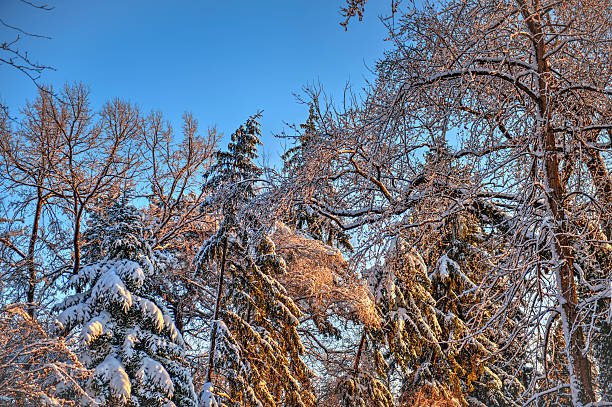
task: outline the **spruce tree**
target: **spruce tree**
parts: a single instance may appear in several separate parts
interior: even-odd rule
[[[334,246],[349,251],[353,250],[348,234],[334,222],[321,214],[320,209],[336,199],[338,192],[329,180],[323,181],[319,180],[316,186],[308,185],[307,188],[313,190],[310,201],[315,202],[315,205],[301,201],[292,203],[290,210],[284,221],[289,225],[293,224],[298,231],[302,231],[313,238],[321,241],[330,246]],[[312,160],[312,156],[317,154],[317,149],[321,147],[317,127],[317,118],[315,107],[311,104],[309,108],[309,114],[305,123],[300,124],[298,133],[295,137],[297,143],[283,154],[283,171],[286,183],[293,184],[304,182],[308,183],[317,177],[307,180],[300,176],[305,172],[318,173],[317,160]]]
[[[170,260],[158,253],[154,253],[146,239],[142,213],[123,202],[114,204],[94,216],[85,235],[87,243],[84,258],[87,264],[69,281],[78,293],[67,297],[57,307],[61,312],[56,319],[60,330],[66,333],[79,328],[80,358],[93,371],[93,375],[87,384],[88,392],[100,404],[110,406],[157,406],[196,407],[196,399],[190,372],[185,362],[185,343],[161,297],[153,291],[151,281],[153,276],[162,274],[166,263]]]
[[[474,311],[484,309],[480,318],[489,319],[496,310],[489,305],[477,306],[486,303],[478,284],[487,268],[481,258],[481,253],[487,250],[483,241],[483,232],[476,218],[467,214],[453,217],[440,226],[425,233],[427,237],[421,246],[413,246],[403,237],[397,238],[388,250],[383,263],[370,270],[369,279],[377,308],[383,322],[380,327],[369,330],[368,337],[376,350],[374,354],[375,364],[384,379],[395,372],[402,382],[402,399],[413,400],[416,393],[425,393],[433,399],[452,400],[460,404],[476,407],[491,406],[516,407],[515,401],[524,388],[510,369],[505,369],[503,363],[496,363],[508,332],[491,328],[473,332],[468,321],[474,318]],[[504,323],[497,327],[508,328]]]
[[[301,407],[313,405],[314,398],[309,385],[310,372],[301,359],[303,349],[297,330],[301,313],[277,278],[285,272],[286,266],[282,258],[276,254],[274,244],[268,236],[253,204],[258,178],[263,172],[255,163],[260,134],[258,119],[260,115],[254,115],[233,134],[227,152],[218,152],[216,163],[211,169],[207,186],[212,193],[209,210],[219,209],[220,221],[218,230],[203,246],[198,257],[198,269],[201,273],[208,266],[219,265],[216,303],[211,330],[209,362],[206,383],[200,396],[201,403],[212,405],[213,381],[226,390],[229,397],[218,400],[229,406],[274,406]]]

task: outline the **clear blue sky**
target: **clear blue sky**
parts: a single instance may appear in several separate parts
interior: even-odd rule
[[[347,80],[357,90],[364,86],[364,78],[372,79],[368,70],[382,54],[387,44],[384,40],[386,32],[377,15],[388,13],[390,2],[386,0],[369,0],[363,22],[353,21],[347,33],[339,24],[341,0],[180,0],[176,1],[140,0],[49,0],[45,2],[55,8],[49,12],[34,10],[18,0],[0,0],[0,16],[7,23],[34,32],[51,36],[51,40],[37,39],[24,41],[24,46],[36,60],[57,69],[43,75],[41,82],[59,86],[66,81],[80,81],[90,86],[93,106],[98,109],[105,100],[118,97],[137,103],[145,110],[161,110],[177,129],[183,111],[191,111],[198,120],[202,129],[214,125],[227,136],[251,114],[263,109],[263,149],[273,162],[281,149],[280,142],[272,136],[282,130],[285,122],[294,123],[303,121],[308,113],[306,107],[297,103],[293,94],[309,83],[319,82],[336,100],[340,100]],[[0,66],[0,98],[14,111],[36,95],[35,87],[23,74],[8,66]],[[7,40],[5,31],[0,31],[2,41]]]

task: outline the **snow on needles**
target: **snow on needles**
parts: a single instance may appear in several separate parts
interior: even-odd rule
[[[109,383],[112,394],[124,402],[129,400],[131,392],[131,385],[127,374],[122,364],[111,354],[109,354],[102,363],[97,366],[95,370],[95,375],[102,379],[102,381]]]
[[[214,396],[214,389],[212,383],[206,382],[203,386],[199,396],[199,407],[218,407],[217,401]]]
[[[171,398],[174,392],[174,386],[169,374],[160,362],[148,357],[142,358],[142,363],[136,374],[136,378],[143,382],[150,382],[156,387],[160,389]]]

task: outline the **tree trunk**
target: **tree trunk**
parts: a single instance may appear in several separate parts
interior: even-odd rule
[[[360,340],[356,357],[354,362],[353,373],[354,378],[356,379],[358,378],[359,370],[359,366],[361,357],[365,343],[366,337],[366,332],[364,328],[364,332],[363,332]]]
[[[39,225],[43,202],[42,190],[39,186],[37,189],[37,197],[36,206],[30,238],[26,262],[28,273],[28,287],[26,297],[27,306],[30,317],[34,319],[35,314],[34,309],[35,293],[37,282],[36,266],[34,260],[35,249],[38,236]]]
[[[227,248],[227,238],[224,238],[222,252],[222,256],[218,284],[216,299],[215,309],[211,326],[211,335],[209,355],[209,362],[206,377],[206,382],[211,382],[213,370],[215,352],[216,340],[217,323],[219,316],[221,298],[224,279],[225,263]]]
[[[80,230],[81,220],[83,212],[84,207],[82,205],[75,213],[75,220],[73,238],[73,271],[72,271],[74,275],[78,274],[80,266],[81,255],[80,254]]]
[[[548,188],[547,197],[550,214],[555,221],[551,251],[553,255],[554,267],[556,268],[558,297],[568,360],[568,368],[570,376],[573,402],[576,405],[595,401],[591,364],[588,358],[582,353],[585,347],[584,334],[577,314],[577,291],[574,276],[573,257],[571,251],[571,244],[567,230],[567,221],[564,208],[562,204],[563,192],[559,168],[559,160],[555,149],[556,142],[554,134],[548,127],[543,134],[543,145],[545,152],[544,170],[545,184]]]
[[[538,89],[537,108],[541,117],[538,143],[544,154],[544,184],[549,214],[554,221],[551,249],[557,283],[557,294],[560,316],[563,323],[572,401],[575,406],[595,401],[591,364],[588,358],[583,353],[585,343],[576,308],[577,304],[577,292],[573,272],[574,268],[563,198],[563,185],[561,180],[560,167],[555,135],[549,124],[552,116],[550,98],[554,86],[548,82],[551,72],[547,57],[546,38],[543,27],[547,17],[540,0],[532,2],[533,8],[524,0],[517,0],[527,27],[532,35],[533,52],[538,72]]]

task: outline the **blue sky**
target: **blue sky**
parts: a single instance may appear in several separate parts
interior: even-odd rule
[[[0,14],[5,22],[38,33],[50,36],[51,40],[35,39],[24,41],[24,46],[34,58],[57,69],[43,75],[41,82],[60,86],[66,81],[80,81],[90,86],[93,106],[98,109],[105,100],[118,97],[137,103],[145,110],[161,110],[178,129],[183,111],[191,111],[198,120],[202,129],[214,125],[227,136],[251,114],[263,109],[263,149],[273,163],[282,149],[281,142],[272,136],[285,128],[283,122],[302,122],[307,114],[307,108],[297,103],[293,93],[300,92],[304,85],[318,83],[336,100],[340,100],[347,80],[357,90],[365,85],[364,78],[372,79],[368,70],[382,54],[387,44],[384,40],[386,32],[377,16],[388,12],[389,2],[385,0],[369,0],[363,22],[354,21],[347,32],[339,25],[341,0],[230,0],[220,1],[198,0],[171,1],[111,0],[47,0],[54,9],[49,12],[34,10],[17,0],[0,0]],[[0,66],[0,98],[14,111],[35,97],[35,87],[24,75],[7,66]],[[0,31],[4,42],[7,32]]]

